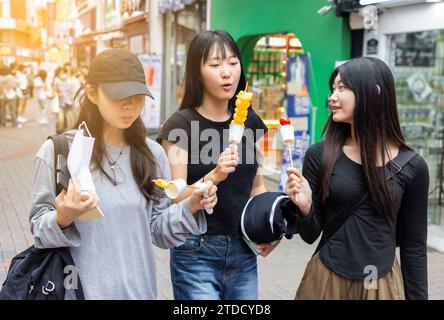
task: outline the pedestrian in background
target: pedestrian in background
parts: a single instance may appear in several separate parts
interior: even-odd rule
[[[27,102],[30,97],[30,93],[28,89],[29,85],[29,78],[28,71],[23,64],[12,63],[11,68],[12,72],[16,78],[16,80],[18,83],[18,87],[16,88],[17,106],[17,121],[20,123],[25,123],[29,120],[25,117]]]
[[[0,127],[6,127],[8,114],[13,127],[18,127],[17,118],[17,88],[19,87],[19,83],[9,67],[5,66],[1,66],[0,69]]]
[[[73,98],[71,82],[69,80],[69,76],[65,68],[60,67],[56,69],[53,82],[53,89],[58,97],[59,105],[59,111],[57,116],[56,131],[58,133],[62,133],[73,125],[75,121],[75,113],[73,109],[73,105],[74,101]]]
[[[47,124],[48,122],[49,100],[52,96],[52,88],[47,79],[47,73],[43,70],[39,70],[39,71],[33,82],[39,107],[37,114],[37,119],[38,123],[43,124]]]
[[[323,233],[320,243],[314,255],[308,264],[296,295],[297,299],[428,299],[427,270],[427,214],[429,177],[427,163],[407,145],[401,131],[398,117],[395,86],[392,73],[384,62],[378,59],[365,57],[351,60],[335,69],[330,78],[332,112],[324,129],[325,140],[310,147],[305,155],[302,175],[294,168],[288,168],[289,177],[286,184],[286,191],[299,209],[298,230],[303,240],[311,244]],[[397,242],[400,247],[401,267],[396,256]]]

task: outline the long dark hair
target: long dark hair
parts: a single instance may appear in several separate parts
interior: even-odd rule
[[[130,154],[132,173],[140,190],[146,199],[155,201],[164,195],[153,183],[152,179],[158,178],[159,168],[156,159],[146,143],[146,131],[143,122],[139,116],[137,119],[129,128],[124,130],[125,141],[130,145]],[[102,162],[106,154],[106,149],[103,134],[103,118],[96,104],[91,101],[84,92],[80,98],[80,112],[77,121],[74,125],[73,129],[77,129],[83,121],[86,123],[91,134],[95,139],[92,157],[93,164],[100,170],[100,172],[112,182],[114,182],[107,172],[103,169]]]
[[[241,55],[239,49],[230,34],[221,30],[214,31],[206,31],[198,33],[193,39],[190,45],[188,52],[185,73],[185,93],[179,108],[181,110],[188,108],[196,108],[202,104],[203,94],[203,85],[200,79],[200,74],[201,64],[206,62],[208,60],[210,51],[215,44],[221,54],[223,59],[225,59],[227,55],[225,46],[238,58],[241,66],[241,74],[238,86],[237,85],[236,94],[229,100],[229,107],[232,112],[234,112],[236,95],[245,88],[246,82],[242,64]]]
[[[395,87],[393,76],[387,65],[382,61],[375,58],[364,57],[351,60],[336,68],[330,76],[329,84],[332,91],[336,76],[340,74],[341,80],[347,88],[353,91],[355,96],[354,123],[354,135],[359,145],[363,171],[367,180],[374,208],[380,213],[395,212],[397,208],[393,198],[394,189],[390,191],[386,181],[385,171],[377,167],[377,158],[381,158],[384,165],[388,148],[388,143],[392,143],[402,148],[410,149],[407,145],[401,131],[398,114]],[[334,122],[331,114],[322,132],[325,136],[324,149],[319,180],[320,190],[317,201],[324,202],[329,195],[332,170],[341,153],[347,138],[351,136],[351,124]]]

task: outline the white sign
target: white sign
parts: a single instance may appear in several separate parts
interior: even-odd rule
[[[137,55],[142,64],[144,68],[146,80],[146,84],[154,97],[154,100],[148,97],[146,99],[145,107],[142,112],[141,117],[144,123],[146,128],[152,129],[156,129],[160,128],[161,104],[161,100],[162,66],[162,57],[155,55]]]

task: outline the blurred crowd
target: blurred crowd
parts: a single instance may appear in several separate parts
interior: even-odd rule
[[[46,124],[56,121],[57,133],[62,132],[73,124],[77,111],[73,100],[76,93],[86,81],[87,69],[75,69],[68,63],[62,66],[57,66],[40,64],[36,67],[32,65],[27,65],[15,62],[13,62],[9,65],[0,64],[0,127],[5,127],[9,126],[19,128],[29,120],[25,117],[28,104],[33,100],[38,104],[38,109],[36,119],[39,124]]]

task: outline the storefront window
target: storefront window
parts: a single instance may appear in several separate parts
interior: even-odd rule
[[[119,10],[118,11],[117,1],[115,0],[106,0],[105,3],[105,8],[104,10],[105,14],[104,18],[105,22],[105,28],[111,28],[111,27],[119,25],[120,21],[118,18]]]
[[[139,15],[143,13],[146,9],[146,1],[144,0],[122,0],[121,5],[121,12],[124,18],[125,19]]]
[[[426,161],[428,165],[430,178],[429,197],[429,224],[443,224],[444,187],[443,178],[444,171],[443,167],[444,149],[444,58],[444,30],[396,34],[390,37],[390,48],[389,65],[394,75],[397,93],[399,115],[402,129],[408,144],[414,148]]]
[[[189,45],[196,34],[205,28],[205,1],[199,1],[194,4],[185,7],[185,9],[175,13],[176,28],[175,32],[176,36],[175,41],[176,41],[175,46],[176,47],[175,54],[174,67],[176,70],[175,74],[176,78],[176,105],[179,105],[184,95],[184,79],[187,53]]]
[[[252,87],[254,93],[252,105],[255,110],[268,126],[269,130],[263,142],[264,166],[269,169],[278,172],[281,170],[283,147],[278,131],[279,125],[279,118],[287,115],[287,65],[288,59],[303,53],[302,45],[297,38],[288,38],[286,34],[275,34],[262,37],[256,44],[249,62],[247,73],[247,81]]]

